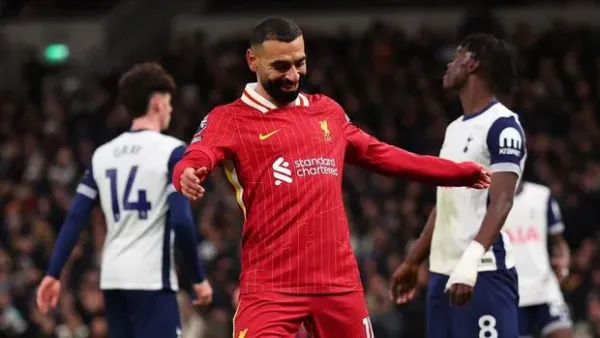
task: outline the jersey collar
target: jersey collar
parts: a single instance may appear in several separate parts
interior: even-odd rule
[[[278,107],[255,91],[257,84],[256,82],[254,83],[248,83],[245,88],[241,97],[241,101],[250,106],[258,110],[263,113],[266,113],[270,111],[278,108]],[[309,107],[309,100],[304,94],[300,93],[296,99],[291,105],[296,106]]]
[[[152,131],[152,129],[142,128],[140,129],[130,129],[125,132],[130,133],[137,133],[147,131]]]
[[[469,120],[478,116],[481,115],[486,112],[491,108],[498,103],[500,103],[495,99],[494,99],[491,101],[486,105],[478,111],[468,115],[463,115],[463,121]]]

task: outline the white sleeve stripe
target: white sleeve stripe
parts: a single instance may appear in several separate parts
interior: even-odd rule
[[[82,183],[80,183],[77,187],[76,192],[81,194],[91,199],[95,199],[96,198],[98,194],[96,190]]]
[[[167,187],[167,195],[170,195],[172,193],[177,192],[177,191],[173,184],[169,184]]]
[[[517,164],[511,163],[502,162],[504,163],[500,163],[492,164],[489,168],[492,173],[505,172],[511,172],[515,173],[519,176],[521,176],[522,172],[522,168]]]
[[[558,222],[556,223],[551,225],[548,230],[549,234],[556,235],[564,232],[565,226],[563,222]]]

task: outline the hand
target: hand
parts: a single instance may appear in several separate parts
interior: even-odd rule
[[[196,295],[196,299],[193,302],[194,305],[201,306],[207,306],[212,302],[213,290],[208,280],[204,280],[203,282],[195,284],[193,286],[194,291]]]
[[[464,162],[460,164],[466,169],[469,174],[465,179],[464,185],[476,189],[485,189],[489,187],[491,183],[491,175],[488,170],[481,166],[475,163],[471,162]]]
[[[467,304],[471,298],[473,293],[473,287],[465,284],[460,283],[456,283],[451,285],[448,291],[450,305],[461,307]]]
[[[391,299],[398,304],[406,303],[412,300],[418,293],[418,281],[419,265],[412,265],[404,262],[396,269],[392,277],[391,294]]]
[[[204,188],[200,184],[206,177],[209,171],[204,167],[198,169],[190,168],[186,168],[183,172],[180,178],[181,190],[182,194],[190,200],[195,201],[203,196],[205,192]]]
[[[61,287],[61,282],[53,277],[49,276],[45,276],[41,282],[39,286],[37,291],[36,302],[40,312],[44,314],[47,313],[50,308],[56,308],[58,300],[60,295]]]
[[[561,283],[568,277],[569,273],[569,266],[570,264],[568,255],[566,256],[562,255],[564,256],[554,257],[551,260],[551,265],[554,271],[554,272],[558,279],[559,283]]]
[[[451,305],[460,307],[466,305],[469,301],[471,299],[478,275],[478,268],[482,258],[485,253],[485,249],[478,241],[472,241],[465,251],[452,272],[446,284],[445,289],[449,296],[449,300]]]

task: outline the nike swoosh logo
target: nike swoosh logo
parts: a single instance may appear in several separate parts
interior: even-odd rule
[[[259,133],[259,138],[262,142],[263,141],[267,139],[275,134],[281,130],[276,130],[267,134],[265,134]]]

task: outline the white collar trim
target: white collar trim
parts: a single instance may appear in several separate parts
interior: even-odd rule
[[[241,99],[244,103],[258,110],[263,113],[266,113],[270,111],[278,108],[277,106],[256,92],[257,83],[255,82],[253,83],[248,83],[245,87]],[[304,94],[300,93],[294,102],[294,106],[309,107],[309,100]]]

